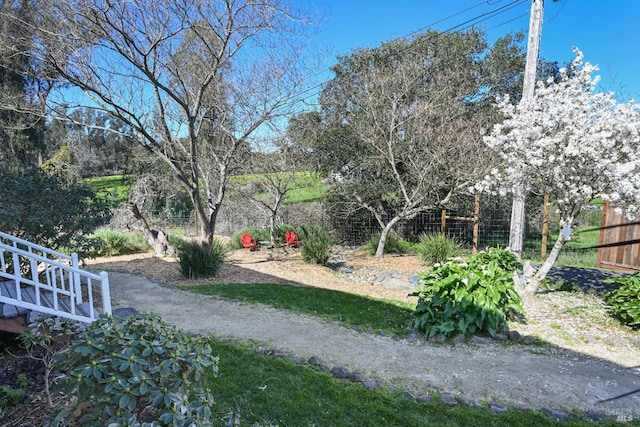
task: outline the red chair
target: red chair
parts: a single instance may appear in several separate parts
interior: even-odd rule
[[[294,247],[297,248],[301,245],[300,244],[297,234],[292,230],[290,230],[285,233],[285,244],[290,247]]]
[[[254,237],[250,234],[248,233],[243,233],[241,237],[241,241],[244,248],[249,250],[252,251],[258,250],[258,246],[257,242]]]

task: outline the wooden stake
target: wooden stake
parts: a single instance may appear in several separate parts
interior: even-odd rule
[[[474,206],[473,229],[473,244],[472,253],[475,255],[478,249],[479,233],[479,218],[480,198],[479,194],[476,194],[474,200]]]
[[[549,215],[549,195],[548,193],[544,195],[543,208],[542,236],[541,247],[541,259],[543,263],[546,259],[547,251],[548,227]]]

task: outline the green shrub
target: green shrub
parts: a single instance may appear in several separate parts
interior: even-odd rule
[[[59,386],[71,399],[71,405],[63,408],[56,418],[54,425],[81,425],[85,426],[136,425],[143,422],[153,422],[157,425],[211,425],[213,397],[210,391],[203,386],[205,378],[211,373],[217,374],[218,358],[212,355],[211,346],[202,338],[189,336],[174,326],[165,323],[155,314],[141,314],[124,318],[103,315],[73,342],[66,351],[56,356],[56,367],[66,373]]]
[[[264,229],[256,227],[249,227],[238,232],[233,235],[228,245],[232,249],[242,249],[243,247],[241,240],[242,234],[247,233],[251,234],[255,239],[257,241],[270,241],[270,233],[268,229]]]
[[[388,233],[384,248],[384,253],[388,254],[393,253],[402,254],[410,252],[411,244],[393,232]],[[378,233],[371,237],[365,244],[363,249],[371,255],[375,255],[381,237],[381,233]]]
[[[89,236],[97,227],[107,222],[110,218],[110,211],[101,204],[99,198],[89,186],[80,182],[71,182],[68,176],[50,175],[37,168],[24,169],[19,172],[9,170],[4,162],[0,164],[0,230],[21,238],[52,249],[79,253],[82,255],[95,243]]]
[[[131,234],[123,233],[106,229],[97,232],[93,234],[93,237],[99,239],[100,245],[92,251],[92,255],[97,256],[115,256],[147,251],[150,247],[141,234]]]
[[[300,249],[303,261],[307,263],[325,265],[329,258],[329,250],[333,242],[332,238],[321,228],[312,226],[301,226],[299,236],[301,242]]]
[[[608,283],[616,283],[620,285],[618,288],[604,294],[605,301],[610,307],[611,312],[615,318],[619,320],[624,324],[636,329],[640,329],[640,272],[627,276],[608,279],[603,282]]]
[[[520,298],[513,285],[513,266],[519,265],[516,257],[510,252],[498,249],[491,249],[470,258],[465,262],[450,261],[432,268],[418,277],[425,283],[421,289],[411,294],[419,298],[414,315],[414,327],[429,337],[439,334],[446,338],[461,334],[487,333],[492,336],[508,330],[507,320],[523,314]]]
[[[425,234],[420,235],[420,241],[417,247],[417,251],[421,262],[427,265],[433,265],[437,263],[442,263],[460,254],[463,248],[461,243],[455,238],[447,236],[443,237],[439,234]]]
[[[220,269],[226,256],[227,250],[225,245],[218,240],[214,240],[211,246],[202,243],[194,242],[183,242],[178,250],[179,263],[182,275],[190,279],[195,279],[209,277],[214,277]]]
[[[17,376],[18,388],[14,389],[7,385],[0,385],[0,416],[2,415],[6,408],[13,407],[21,403],[26,399],[28,383],[25,374],[20,374]]]

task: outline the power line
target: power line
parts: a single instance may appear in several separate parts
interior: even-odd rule
[[[517,20],[524,17],[529,16],[529,12],[527,12],[511,19],[503,22],[487,29],[487,31],[494,29],[506,24]]]
[[[418,33],[420,33],[436,25],[449,19],[464,13],[486,3],[487,4],[492,5],[489,0],[485,0],[478,3],[465,9],[459,11],[450,15],[440,19],[426,26],[413,31],[408,35],[402,38],[407,38],[412,36]],[[498,0],[498,4],[499,3],[505,0]]]
[[[529,0],[512,0],[511,2],[486,12],[480,14],[475,17],[465,21],[446,30],[439,33],[444,34],[454,32],[459,32],[485,21],[510,10],[528,1]],[[413,31],[407,35],[398,38],[407,39],[428,29],[438,24],[476,8],[484,4],[493,5],[503,2],[505,0],[498,0],[497,3],[492,3],[488,0],[485,0],[440,19],[426,26]],[[321,89],[325,83],[320,83],[298,93],[300,95],[310,92],[316,89]],[[528,15],[527,13],[496,25],[492,29],[512,21]],[[330,67],[313,74],[320,75],[331,70]],[[319,95],[320,91],[308,96],[307,98]],[[467,26],[454,31],[457,28],[467,24]]]
[[[443,31],[443,33],[447,33],[455,30],[456,28],[461,27],[472,22],[471,26],[472,25],[478,24],[474,21],[480,20],[477,22],[482,22],[494,16],[512,8],[528,0],[514,0],[509,3],[493,10],[482,14],[478,16],[468,20],[462,23]],[[478,19],[486,16],[489,15],[488,17],[481,20]]]
[[[550,21],[555,19],[560,13],[564,7],[565,7],[569,0],[564,0],[562,3],[561,7],[558,10],[554,16],[548,19],[545,19],[545,21]],[[556,1],[558,0],[553,0]]]

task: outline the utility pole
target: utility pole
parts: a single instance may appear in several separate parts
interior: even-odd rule
[[[539,52],[543,16],[544,0],[532,0],[528,37],[526,62],[524,76],[522,97],[520,102],[527,102],[533,99],[536,80],[536,74]],[[514,190],[511,216],[509,246],[510,250],[518,256],[522,256],[525,230],[526,192],[523,184]]]

